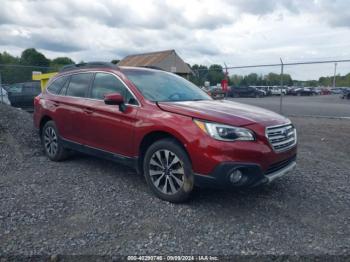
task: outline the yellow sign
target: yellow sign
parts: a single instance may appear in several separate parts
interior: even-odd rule
[[[44,91],[48,82],[51,78],[57,74],[57,72],[49,73],[42,74],[41,72],[33,72],[32,77],[33,80],[40,80],[41,82],[41,90]]]

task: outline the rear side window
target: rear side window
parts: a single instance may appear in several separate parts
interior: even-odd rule
[[[34,95],[36,93],[34,87],[30,86],[24,86],[23,90],[23,94],[28,95]]]
[[[65,96],[66,94],[67,89],[70,81],[70,77],[68,75],[66,82],[62,88],[61,89],[59,93],[61,95]]]
[[[12,93],[21,93],[22,91],[23,84],[19,83],[20,84],[14,84],[10,86],[9,91]]]
[[[90,82],[92,75],[91,73],[82,73],[80,74],[75,74],[71,76],[71,77],[67,91],[67,96],[82,97],[86,97],[87,91],[89,87]]]
[[[63,77],[61,77],[53,81],[47,88],[47,89],[50,93],[57,94],[59,93],[62,87],[63,87],[67,80],[67,77],[65,76]]]

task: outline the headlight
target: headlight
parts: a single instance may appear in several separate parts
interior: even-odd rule
[[[245,128],[231,126],[217,123],[206,122],[198,120],[194,120],[195,124],[202,130],[209,135],[215,139],[225,141],[253,141],[255,140],[253,132]]]

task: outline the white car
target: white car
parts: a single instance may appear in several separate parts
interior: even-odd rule
[[[275,88],[272,88],[270,89],[271,95],[281,95],[282,92],[284,96],[285,94],[286,96],[286,91],[285,89],[277,88],[273,87]]]
[[[0,87],[1,88],[0,91],[0,104],[3,103],[8,105],[12,105],[11,104],[8,98],[7,92],[4,88]]]

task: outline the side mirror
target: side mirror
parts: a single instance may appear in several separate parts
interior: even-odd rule
[[[119,105],[124,103],[124,100],[121,94],[117,93],[112,93],[105,95],[104,100],[105,104],[110,105]]]
[[[105,104],[110,105],[117,105],[119,106],[119,110],[123,112],[125,111],[126,107],[124,103],[124,99],[122,95],[121,94],[116,92],[117,93],[112,93],[105,95],[104,100]]]

